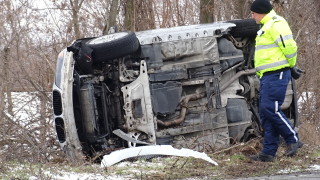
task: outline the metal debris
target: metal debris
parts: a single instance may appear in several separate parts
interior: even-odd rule
[[[199,152],[188,149],[183,148],[181,149],[176,149],[174,148],[170,145],[152,145],[150,146],[144,146],[128,148],[116,151],[113,152],[108,155],[105,155],[101,163],[101,167],[109,167],[121,161],[129,158],[142,156],[151,155],[166,155],[173,156],[188,157],[192,157],[205,160],[206,161],[214,165],[219,165],[215,161],[211,159],[208,155],[203,152]]]

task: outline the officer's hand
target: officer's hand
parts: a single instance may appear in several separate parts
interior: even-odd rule
[[[295,66],[292,68],[291,69],[291,76],[295,79],[299,79],[302,73],[305,73],[305,71]]]

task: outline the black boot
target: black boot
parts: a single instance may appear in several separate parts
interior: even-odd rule
[[[255,161],[268,162],[272,162],[274,160],[274,156],[266,154],[262,152],[259,152],[261,153],[255,155],[249,156],[249,158]]]
[[[303,143],[299,141],[297,143],[289,144],[287,145],[287,149],[285,153],[286,156],[293,156],[297,153],[298,149],[302,147],[303,145]]]

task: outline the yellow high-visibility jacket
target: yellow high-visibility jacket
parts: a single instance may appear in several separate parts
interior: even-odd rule
[[[296,64],[297,52],[297,46],[295,41],[293,38],[292,32],[288,24],[285,19],[280,16],[278,16],[274,10],[271,10],[261,21],[260,23],[263,24],[262,28],[258,31],[256,39],[254,63],[257,71],[257,75],[261,78],[265,72],[278,70],[287,67],[292,67]]]

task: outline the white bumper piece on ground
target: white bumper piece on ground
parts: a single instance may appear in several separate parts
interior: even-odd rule
[[[218,165],[216,162],[211,159],[208,155],[203,152],[202,153],[188,149],[183,148],[181,149],[176,149],[174,148],[170,145],[153,145],[151,146],[144,146],[128,148],[116,151],[113,152],[108,155],[105,155],[101,163],[101,167],[109,167],[121,161],[129,158],[142,156],[151,155],[164,155],[175,156],[188,157],[192,157],[205,160],[206,161],[214,165]]]

